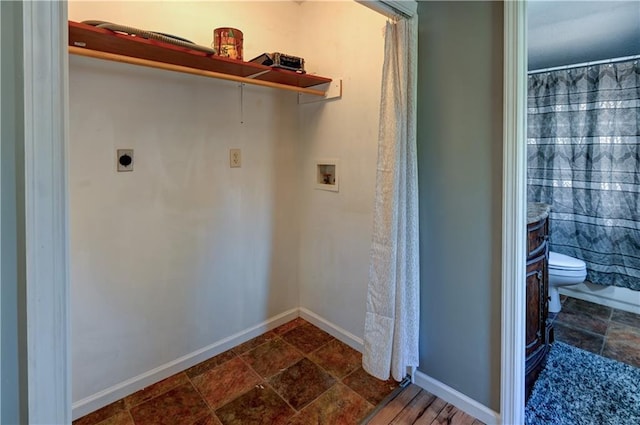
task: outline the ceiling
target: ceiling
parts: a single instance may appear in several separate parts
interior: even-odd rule
[[[640,1],[570,1],[528,0],[528,46],[529,70],[534,70],[551,67],[636,55],[640,55]]]

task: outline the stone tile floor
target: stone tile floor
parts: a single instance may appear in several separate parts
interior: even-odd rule
[[[397,388],[395,380],[380,381],[367,374],[361,367],[361,354],[304,320],[298,318],[247,342],[74,421],[73,425],[189,425],[280,424],[292,425],[313,424],[357,424],[364,418],[387,396]]]
[[[570,297],[561,296],[562,310],[555,316],[551,315],[556,340],[561,341],[574,346],[640,368],[640,315],[597,304]]]

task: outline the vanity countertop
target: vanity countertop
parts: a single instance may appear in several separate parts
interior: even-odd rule
[[[547,217],[552,207],[548,204],[542,203],[529,202],[527,208],[527,224],[535,223]]]

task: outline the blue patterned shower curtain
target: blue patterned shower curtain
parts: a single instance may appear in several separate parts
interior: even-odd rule
[[[550,238],[550,250],[580,258],[587,263],[587,280],[597,284],[618,286],[640,291],[640,65],[638,61],[626,61],[529,75],[528,81],[528,200],[551,203]]]

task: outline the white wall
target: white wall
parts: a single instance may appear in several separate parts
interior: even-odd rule
[[[78,400],[245,329],[297,305],[297,240],[296,229],[295,174],[296,112],[295,95],[263,93],[267,90],[245,88],[245,125],[239,123],[238,87],[232,84],[73,57],[70,69],[70,122],[71,273],[74,400]],[[134,148],[134,172],[115,173],[115,149]],[[229,169],[228,148],[239,147],[243,153],[243,168]]]
[[[377,146],[377,129],[384,18],[354,2],[194,2],[70,2],[70,20],[99,19],[178,35],[209,46],[215,26],[235,26],[244,32],[245,60],[266,51],[281,51],[306,57],[308,71],[346,79],[343,100],[299,106],[293,93],[249,86],[244,89],[244,124],[240,124],[240,94],[237,84],[77,57],[70,58],[70,116],[71,280],[73,399],[75,403],[222,340],[300,305],[362,338]],[[312,189],[312,161],[318,157],[341,158],[342,177],[339,194]],[[115,173],[115,149],[134,148],[135,158],[133,173]],[[243,168],[229,169],[227,152],[232,146],[242,148]]]
[[[299,274],[300,288],[300,305],[359,338],[363,337],[375,184],[381,75],[384,46],[383,30],[386,20],[382,15],[354,2],[331,2],[331,8],[320,2],[304,2],[302,8],[300,35],[305,42],[301,47],[308,60],[311,69],[317,70],[320,74],[344,78],[343,98],[339,101],[304,105],[300,108],[302,163],[300,174],[302,184],[300,197],[301,211],[300,262]],[[339,193],[314,189],[315,159],[339,158]]]
[[[640,2],[633,0],[600,1],[596,0],[582,1],[556,1],[535,0],[527,2],[527,19],[528,69],[533,70],[636,55],[640,54]]]

